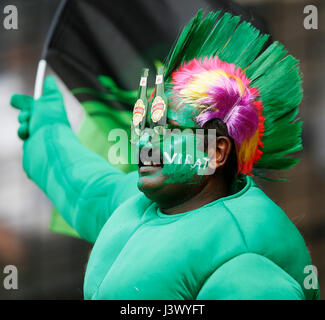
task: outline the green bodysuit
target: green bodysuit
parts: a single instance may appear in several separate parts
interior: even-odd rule
[[[24,168],[30,178],[36,182],[52,201],[67,221],[82,237],[94,244],[87,268],[84,285],[84,299],[315,299],[319,291],[304,288],[304,268],[311,263],[303,238],[282,210],[263,193],[249,176],[245,187],[239,192],[228,197],[219,199],[199,209],[180,214],[168,215],[161,212],[155,203],[146,198],[137,188],[138,172],[124,174],[82,145],[69,126],[60,123],[42,127],[24,143]]]

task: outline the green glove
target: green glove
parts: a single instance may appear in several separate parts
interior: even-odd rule
[[[62,95],[53,76],[48,76],[44,83],[43,94],[38,100],[34,100],[31,96],[14,94],[11,99],[11,105],[21,111],[18,117],[18,120],[21,124],[18,130],[18,135],[22,140],[26,140],[30,136],[31,136],[39,129],[44,126],[60,123],[70,126],[64,106],[64,103]]]

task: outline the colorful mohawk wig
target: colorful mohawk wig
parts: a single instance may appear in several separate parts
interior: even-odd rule
[[[201,9],[197,14],[183,30],[175,46],[167,58],[165,77],[168,87],[169,94],[176,97],[183,104],[187,104],[198,109],[197,123],[202,127],[207,122],[216,118],[221,119],[226,125],[230,137],[235,141],[238,163],[238,172],[251,175],[253,168],[266,169],[287,169],[295,165],[300,160],[286,156],[302,149],[301,136],[301,122],[297,120],[298,106],[302,100],[301,78],[299,74],[297,60],[287,53],[281,44],[275,42],[260,55],[269,35],[261,35],[249,22],[241,22],[240,18],[227,13],[218,19],[220,12],[210,13],[203,19]]]

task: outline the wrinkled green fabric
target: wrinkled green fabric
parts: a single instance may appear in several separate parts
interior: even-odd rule
[[[26,111],[25,104],[28,100],[30,120],[23,120],[26,128],[24,138],[30,136],[24,143],[23,166],[28,176],[41,188],[72,227],[85,239],[94,245],[87,267],[84,285],[84,295],[86,299],[294,299],[315,299],[319,297],[319,290],[306,289],[304,285],[305,274],[304,269],[311,261],[303,238],[284,212],[258,188],[250,177],[246,177],[246,184],[238,193],[222,198],[193,211],[172,215],[163,214],[156,204],[144,196],[136,187],[138,176],[137,172],[126,174],[115,168],[102,158],[82,145],[67,123],[61,98],[51,90],[46,90],[46,83],[44,94],[40,100],[33,102],[21,96],[12,99],[12,104]]]
[[[97,101],[87,101],[82,104],[84,109],[86,111],[77,135],[81,142],[89,149],[93,151],[109,161],[114,163],[114,159],[108,159],[108,149],[114,142],[109,142],[107,138],[109,130],[117,128],[121,128],[129,132],[132,115],[131,111],[112,110],[104,103]],[[68,225],[57,210],[54,207],[52,214],[50,225],[50,230],[56,232],[67,235],[79,237],[75,230]],[[129,172],[137,169],[137,165],[127,164],[117,164],[114,166],[125,172]]]

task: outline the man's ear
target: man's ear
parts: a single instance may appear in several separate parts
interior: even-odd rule
[[[216,142],[214,146],[208,146],[208,151],[207,149],[209,160],[209,168],[214,171],[218,168],[224,166],[229,156],[232,147],[232,143],[230,139],[228,137],[224,136],[220,136],[216,137]]]

